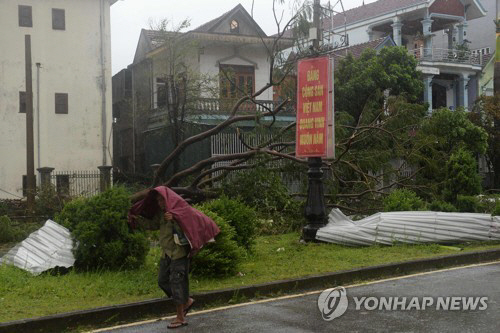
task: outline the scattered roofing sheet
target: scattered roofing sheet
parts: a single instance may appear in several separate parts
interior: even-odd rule
[[[73,247],[73,242],[69,230],[51,220],[47,220],[43,227],[32,233],[23,241],[17,245],[8,252],[0,259],[0,263],[10,264],[30,272],[36,276],[43,272],[52,268],[59,267],[72,267],[75,261],[72,251]]]
[[[427,243],[435,243],[446,244],[470,241],[483,241],[500,240],[500,217],[487,214],[465,213],[428,212],[418,211],[378,213],[358,221],[353,221],[337,209],[333,209],[329,216],[329,223],[317,232],[316,239],[327,242],[350,246],[366,246],[376,244],[391,245],[395,243],[408,243],[412,244]]]

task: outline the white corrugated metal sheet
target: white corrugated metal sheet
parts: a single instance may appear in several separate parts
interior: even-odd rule
[[[37,275],[49,269],[56,267],[72,267],[75,261],[72,251],[73,247],[73,242],[69,230],[51,220],[47,220],[43,227],[32,233],[23,241],[17,245],[8,252],[0,259],[0,263],[11,264],[28,271],[35,275]]]
[[[353,221],[337,209],[333,209],[329,216],[329,223],[324,227],[318,230],[316,238],[321,241],[351,246],[357,246],[379,244],[391,245],[397,242],[402,243],[436,243],[445,244],[472,241],[479,241],[500,240],[500,217],[487,214],[465,213],[425,212],[418,211],[398,212],[378,213],[358,221]]]

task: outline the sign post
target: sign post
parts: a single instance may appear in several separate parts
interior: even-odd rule
[[[303,229],[303,240],[308,241],[315,241],[317,230],[325,225],[327,216],[324,202],[322,162],[322,158],[334,158],[334,129],[333,106],[333,64],[329,56],[301,60],[298,64],[298,76],[296,142],[296,157],[308,158],[309,169],[308,173],[309,183],[305,213],[308,223]]]

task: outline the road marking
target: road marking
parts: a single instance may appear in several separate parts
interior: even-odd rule
[[[190,312],[190,316],[198,315],[245,306],[282,300],[296,298],[316,294],[320,294],[324,289],[313,291],[297,294],[289,295],[273,298],[266,299],[231,305],[204,310],[194,311]],[[413,274],[379,280],[358,283],[342,287],[347,288],[351,288],[369,285],[391,281],[426,275],[437,273],[469,268],[491,265],[500,264],[500,261],[491,262],[455,267],[444,269],[426,272],[417,273]],[[125,328],[152,323],[160,321],[170,320],[177,317],[174,315],[144,321],[126,324],[90,331],[86,333],[96,333],[123,328]]]

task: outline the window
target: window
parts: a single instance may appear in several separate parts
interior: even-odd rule
[[[240,97],[246,94],[251,94],[254,92],[255,72],[255,68],[252,66],[223,65],[220,66],[220,98],[235,98]]]
[[[32,21],[32,7],[30,6],[19,5],[18,7],[19,19],[19,26],[22,27],[31,27],[33,26]]]
[[[154,108],[161,108],[166,106],[167,104],[167,97],[166,84],[164,79],[160,78],[156,78],[156,87],[154,95]]]
[[[52,28],[55,30],[65,30],[65,10],[63,9],[52,9]]]
[[[19,113],[26,113],[26,92],[24,91],[20,91],[19,94]]]
[[[239,25],[238,21],[234,20],[233,19],[230,23],[230,32],[233,33],[238,34],[239,32]]]
[[[55,96],[55,113],[58,114],[68,114],[68,94],[66,93],[56,93]]]

